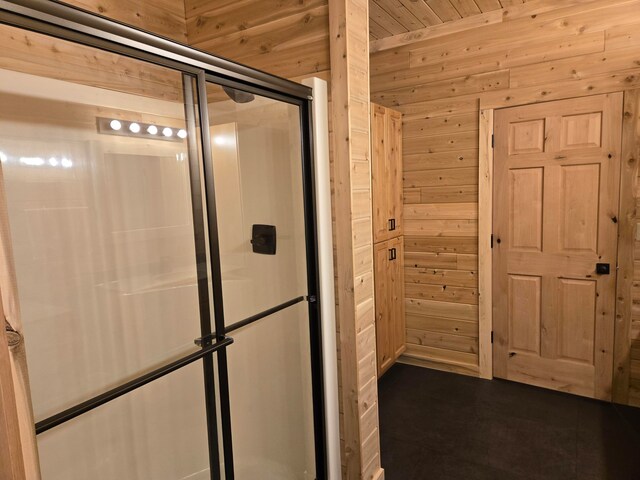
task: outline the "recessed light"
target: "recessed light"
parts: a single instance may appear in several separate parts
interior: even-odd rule
[[[185,139],[187,137],[187,133],[186,130],[182,129],[181,129],[177,132],[177,136],[182,139]]]
[[[167,127],[165,127],[162,132],[165,137],[170,137],[173,135],[173,131],[171,128]]]
[[[70,160],[66,158],[64,158],[61,160],[61,164],[63,168],[70,168],[73,164],[74,163]]]
[[[139,133],[141,129],[140,125],[137,123],[134,122],[129,125],[129,130],[133,133]]]
[[[152,135],[156,135],[158,132],[158,128],[154,125],[149,125],[147,129],[147,133],[151,134]]]
[[[122,125],[120,121],[116,120],[112,120],[109,125],[112,129],[117,131],[121,129]]]
[[[58,165],[58,161],[55,157],[51,157],[48,161],[49,165],[53,166],[54,167]]]
[[[7,155],[3,152],[0,151],[0,162],[4,163],[8,161],[8,159]]]

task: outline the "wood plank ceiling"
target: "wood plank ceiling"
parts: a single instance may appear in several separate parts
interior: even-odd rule
[[[453,21],[466,17],[477,15],[517,4],[523,4],[528,0],[370,0],[370,38],[374,40],[421,29],[427,27]]]

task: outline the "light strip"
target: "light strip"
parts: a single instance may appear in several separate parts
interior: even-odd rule
[[[117,119],[101,117],[97,117],[97,131],[101,134],[159,140],[177,142],[183,142],[187,138],[187,133],[185,129],[176,129],[175,127]]]

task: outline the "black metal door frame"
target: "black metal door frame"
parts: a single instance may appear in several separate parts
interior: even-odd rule
[[[174,361],[41,421],[35,424],[36,434],[42,433],[198,360],[203,360],[203,366],[211,474],[213,480],[221,479],[213,354],[217,360],[225,476],[227,480],[234,479],[232,442],[231,411],[226,348],[234,342],[229,333],[303,301],[308,303],[309,317],[316,479],[327,479],[327,464],[321,321],[319,296],[319,275],[312,126],[312,93],[310,88],[197,50],[170,40],[64,4],[49,0],[0,0],[0,23],[28,30],[145,61],[183,72],[188,144],[201,331],[201,337],[194,340],[200,350]],[[206,89],[207,82],[228,86],[298,106],[300,117],[307,274],[307,297],[298,297],[225,327],[216,203]],[[212,281],[214,325],[212,325],[208,282]],[[201,134],[199,140],[196,132],[199,123]],[[207,247],[211,264],[207,266]],[[199,183],[204,177],[204,191]]]

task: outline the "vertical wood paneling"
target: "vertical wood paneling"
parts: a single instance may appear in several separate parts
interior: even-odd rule
[[[376,41],[371,57],[371,88],[375,101],[404,113],[404,203],[422,214],[407,220],[405,258],[407,285],[420,280],[415,270],[421,268],[438,269],[470,274],[476,283],[477,262],[476,251],[464,252],[461,240],[468,239],[480,244],[480,262],[484,270],[491,267],[485,253],[490,247],[490,231],[480,208],[480,225],[469,210],[451,215],[461,203],[478,202],[478,194],[487,205],[486,188],[481,183],[488,173],[489,158],[478,159],[479,136],[486,149],[490,134],[479,120],[481,106],[485,115],[495,108],[640,88],[640,59],[637,48],[640,43],[640,0],[572,0],[560,6],[553,0],[539,0],[531,3],[518,2],[492,12],[500,16],[482,25],[464,24],[483,14]],[[433,334],[460,321],[454,308],[473,297],[463,296],[426,300],[410,297],[426,290],[407,288],[407,318],[425,345],[409,344],[404,359],[410,362],[461,373],[487,376],[491,370],[488,360],[475,353],[463,355],[449,347],[450,342],[435,344]],[[619,352],[615,369],[622,369],[617,378],[625,378],[624,368],[628,371],[628,387],[623,383],[615,387],[623,399],[626,391],[630,402],[640,403],[640,272],[640,243],[635,216],[638,188],[636,182],[623,193],[621,215],[629,216],[632,227],[621,225],[627,246],[621,248],[627,259],[623,268],[631,269],[625,278],[630,292],[619,298],[618,322],[623,338],[616,343],[630,345],[630,353]],[[465,322],[473,322],[477,329],[451,333],[477,339],[481,353],[486,347],[491,332],[486,322],[480,324],[478,310]],[[480,299],[489,292],[484,278],[480,282],[464,288],[479,288]],[[451,276],[442,275],[438,284],[442,289],[452,287]],[[490,308],[480,301],[480,316],[490,318]],[[636,153],[625,153],[624,163],[638,157]],[[433,210],[438,208],[446,218],[433,218]],[[499,87],[494,83],[495,75],[503,75]],[[636,268],[629,267],[631,248]],[[627,178],[637,179],[637,175],[629,172]]]
[[[377,404],[377,377],[368,360],[375,347],[375,332],[373,302],[373,254],[371,192],[370,182],[359,182],[355,169],[359,162],[366,162],[370,173],[370,119],[368,41],[368,0],[330,0],[331,76],[332,86],[332,117],[335,197],[339,319],[339,333],[342,397],[342,406],[344,414],[343,434],[344,448],[343,452],[344,478],[373,480],[381,477]],[[359,249],[367,253],[356,270],[354,258]]]

